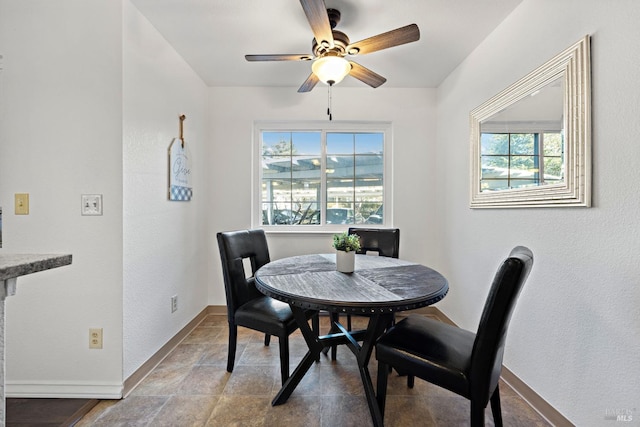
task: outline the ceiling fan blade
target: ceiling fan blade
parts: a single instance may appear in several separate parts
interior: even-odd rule
[[[310,74],[310,75],[298,90],[298,93],[302,93],[311,91],[319,81],[318,77],[313,73]]]
[[[353,61],[349,61],[352,67],[349,75],[365,83],[374,88],[378,87],[386,82],[386,78],[359,64]]]
[[[304,61],[314,59],[308,54],[259,54],[255,55],[245,55],[245,59],[250,62],[263,61]]]
[[[346,51],[349,55],[365,54],[392,47],[412,42],[419,40],[420,36],[419,27],[415,24],[412,24],[353,43],[347,46]]]
[[[334,42],[332,30],[324,0],[299,0],[305,13],[317,43],[326,48],[334,48]]]

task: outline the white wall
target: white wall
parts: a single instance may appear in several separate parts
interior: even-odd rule
[[[208,186],[207,129],[207,89],[203,82],[129,1],[124,0],[123,98],[124,112],[124,167],[124,376],[125,380],[206,306],[209,279],[208,260],[212,256],[207,250],[210,237],[208,221],[212,215],[205,211]],[[167,151],[173,139],[179,137],[179,119],[180,114],[185,114],[184,135],[192,164],[193,199],[188,202],[167,201],[168,163]],[[171,313],[170,300],[173,295],[178,295],[178,311]]]
[[[477,325],[483,300],[498,262],[517,244],[527,245],[533,250],[535,258],[533,270],[515,311],[507,343],[505,365],[577,426],[603,426],[606,410],[625,409],[634,410],[634,423],[639,416],[640,340],[640,265],[637,260],[640,235],[637,161],[640,157],[640,145],[637,141],[640,89],[637,78],[640,67],[640,51],[636,48],[640,35],[640,3],[633,0],[606,2],[599,0],[525,0],[442,84],[438,92],[438,178],[436,199],[439,206],[437,223],[442,230],[438,240],[441,247],[440,265],[448,265],[445,272],[452,289],[441,305],[442,310],[461,326],[474,329]],[[469,111],[587,34],[592,35],[593,91],[593,208],[558,208],[469,210]]]
[[[122,383],[122,119],[121,3],[108,0],[91,1],[69,0],[64,2],[1,0],[0,5],[0,53],[4,56],[0,97],[0,204],[3,208],[3,247],[0,251],[6,253],[73,253],[73,265],[18,279],[17,295],[6,300],[6,395],[53,396],[83,396],[89,388],[95,396],[118,396]],[[98,193],[103,195],[104,212],[102,216],[80,216],[81,194]],[[13,193],[30,192],[30,215],[18,217],[13,214]],[[104,350],[88,350],[88,330],[92,327],[104,328]]]
[[[435,164],[435,89],[429,89],[351,88],[337,86],[333,91],[333,121],[391,121],[393,134],[394,206],[394,225],[410,231],[401,234],[401,255],[409,259],[430,262],[438,248],[425,242],[433,241],[434,196]],[[251,227],[252,143],[253,120],[327,120],[327,87],[320,83],[311,93],[297,94],[297,88],[210,88],[211,151],[210,156],[211,171],[209,193],[209,204],[212,252],[218,254],[214,232]],[[290,235],[269,233],[268,238],[272,260],[295,254],[331,251],[331,234]],[[211,258],[210,268],[214,273],[210,291],[210,304],[219,305],[225,302],[219,256]]]

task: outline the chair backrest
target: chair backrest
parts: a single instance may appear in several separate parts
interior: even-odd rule
[[[262,295],[255,286],[253,275],[261,267],[270,262],[268,246],[264,230],[260,229],[216,233],[221,259],[229,321],[233,321],[233,317],[236,309],[245,303]],[[252,277],[246,277],[243,259],[250,258]]]
[[[533,265],[533,253],[526,247],[518,246],[513,249],[508,258],[503,261],[494,278],[482,313],[473,348],[470,372],[471,393],[478,401],[487,403],[499,380],[502,365],[506,335],[511,316],[517,299]]]
[[[348,231],[349,234],[355,234],[359,236],[361,248],[357,253],[360,254],[365,254],[370,251],[377,252],[381,256],[396,258],[399,258],[399,248],[400,230],[397,228],[382,229],[378,228],[367,228],[351,227]]]

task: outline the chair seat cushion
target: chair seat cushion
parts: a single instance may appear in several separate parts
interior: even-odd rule
[[[285,303],[266,296],[262,296],[247,302],[238,308],[235,313],[235,323],[240,326],[262,331],[270,335],[283,336],[287,336],[297,328],[297,324],[289,305]]]
[[[471,357],[475,334],[465,330],[431,319],[416,315],[411,315],[394,326],[378,340],[376,347],[376,356],[378,360],[392,366],[400,373],[409,373],[468,398],[469,394],[469,377]]]

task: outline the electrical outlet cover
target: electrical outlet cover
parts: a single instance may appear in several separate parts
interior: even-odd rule
[[[81,209],[82,215],[89,215],[87,216],[96,215],[102,215],[102,194],[82,194],[82,207]]]

